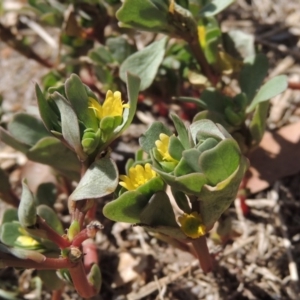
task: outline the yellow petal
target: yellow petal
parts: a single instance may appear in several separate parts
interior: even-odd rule
[[[151,166],[148,162],[145,166],[140,165],[136,165],[136,166],[129,169],[128,176],[124,175],[120,175],[120,180],[121,180],[119,184],[128,190],[136,190],[138,187],[143,185],[153,178],[156,177],[156,172],[152,170]]]

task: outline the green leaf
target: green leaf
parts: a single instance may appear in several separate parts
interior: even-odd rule
[[[20,204],[18,210],[18,216],[20,224],[25,228],[29,228],[35,226],[36,222],[36,202],[32,193],[29,189],[25,181],[23,179],[22,186],[22,192]]]
[[[69,199],[73,201],[77,201],[85,199],[99,198],[114,192],[118,184],[118,170],[114,161],[109,158],[103,157],[92,164],[81,179],[76,188],[70,196]]]
[[[121,22],[120,25],[122,27],[130,27],[143,30],[157,32],[167,32],[169,27],[167,21],[168,9],[168,5],[160,5],[158,6],[150,0],[125,0],[121,8],[117,11],[116,15],[117,19]],[[166,0],[160,0],[161,4]]]
[[[251,135],[251,147],[255,147],[258,146],[262,138],[265,131],[267,117],[269,109],[270,104],[269,101],[265,101],[258,104],[255,109],[249,128]]]
[[[177,205],[178,205],[178,207],[186,213],[191,213],[191,208],[188,201],[186,194],[181,191],[176,189],[175,187],[171,187],[171,190]]]
[[[254,56],[255,54],[254,36],[253,35],[240,30],[231,30],[226,33],[224,33],[222,37],[223,39],[223,44],[226,52],[232,56],[236,58],[239,58],[244,59],[247,57]]]
[[[199,195],[203,186],[203,185],[207,183],[207,180],[204,174],[198,173],[193,173],[185,175],[176,178],[175,182],[170,185],[174,187],[179,189],[189,195]]]
[[[41,90],[37,83],[35,86],[35,90],[38,103],[39,111],[41,117],[43,121],[46,128],[50,131],[53,129],[53,124],[58,122],[58,118],[57,116],[48,103]]]
[[[123,121],[121,125],[117,127],[114,131],[116,133],[120,133],[124,131],[131,123],[135,115],[137,104],[140,87],[141,82],[139,77],[127,72],[126,75],[127,91],[129,108],[125,108],[123,112]]]
[[[203,8],[200,12],[200,16],[211,17],[209,16],[214,16],[219,13],[225,9],[235,1],[236,0],[213,0],[206,5]]]
[[[71,147],[75,150],[76,154],[80,157],[83,162],[87,157],[82,148],[81,141],[79,126],[77,116],[71,106],[66,100],[63,96],[56,92],[55,92],[50,96],[55,102],[60,110],[62,131],[63,137]]]
[[[117,36],[119,37],[113,37],[109,38],[106,40],[106,44],[115,60],[119,62],[120,64],[128,57],[133,53],[135,52],[135,47],[129,44],[127,40],[123,37],[121,36]]]
[[[88,281],[90,285],[94,288],[96,294],[98,294],[100,290],[102,283],[102,277],[100,269],[98,265],[97,264],[93,264],[89,273],[87,276]]]
[[[252,56],[245,59],[243,68],[240,73],[239,84],[240,82],[241,89],[246,95],[249,105],[254,97],[255,93],[256,94],[268,72],[268,60],[264,54],[258,54]]]
[[[37,270],[37,276],[39,276],[43,282],[43,283],[47,289],[54,290],[59,290],[63,288],[65,284],[64,283],[57,275],[56,271],[52,270]]]
[[[206,104],[206,108],[204,109],[207,109],[211,111],[215,111],[218,112],[223,113],[224,110],[226,106],[226,96],[223,95],[218,91],[212,88],[204,90],[201,94],[201,97],[199,101]]]
[[[158,41],[152,43],[143,49],[135,53],[127,58],[122,64],[120,68],[120,77],[125,83],[126,79],[126,72],[131,72],[129,73],[135,74],[141,78],[141,83],[140,90],[142,91],[149,87],[152,83],[157,73],[159,67],[162,62],[163,58],[165,54],[165,50],[167,38],[163,38]]]
[[[1,226],[1,234],[0,238],[1,242],[8,246],[12,247],[15,246],[15,243],[17,239],[20,235],[22,235],[19,230],[21,227],[20,223],[18,222],[7,223],[9,222],[5,223]]]
[[[194,149],[189,149],[184,151],[182,154],[183,157],[185,162],[186,162],[193,171],[193,172],[197,172],[201,173],[202,171],[201,167],[200,167],[198,162],[201,154],[201,152],[196,149],[192,148]]]
[[[4,143],[21,152],[26,154],[26,153],[30,147],[30,146],[22,142],[21,142],[15,138],[7,131],[0,127],[0,140]]]
[[[43,183],[39,185],[37,190],[36,195],[37,204],[39,205],[44,204],[52,208],[56,200],[57,194],[57,190],[56,185],[51,182],[46,182],[48,183]]]
[[[54,230],[61,235],[64,233],[64,229],[58,216],[56,212],[54,212],[54,210],[47,206],[43,204],[37,207],[37,214],[45,220],[47,224],[48,225]]]
[[[160,122],[156,122],[152,123],[148,130],[139,138],[139,141],[140,145],[145,152],[148,153],[155,147],[155,141],[159,140],[159,136],[161,133],[165,133],[166,135],[171,136],[172,134],[171,130],[162,123]]]
[[[186,127],[182,120],[175,114],[172,114],[170,115],[173,121],[175,127],[178,134],[178,137],[181,142],[181,143],[185,150],[190,148],[190,144],[188,132]]]
[[[199,196],[200,205],[201,211],[200,211],[203,222],[207,228],[211,228],[215,222],[219,219],[222,213],[229,207],[236,197],[240,184],[248,167],[248,161],[245,157],[241,156],[241,159],[237,169],[225,180],[214,187],[208,185],[204,185],[201,191],[198,196]]]
[[[12,223],[14,221],[18,221],[18,213],[17,209],[13,208],[9,208],[7,209],[6,209],[4,213],[2,219],[2,223],[0,224],[8,223]]]
[[[252,112],[259,103],[269,100],[273,97],[274,97],[281,93],[286,89],[288,85],[287,80],[287,76],[285,75],[281,75],[273,78],[264,84],[260,89],[249,106],[246,111],[248,113]]]
[[[224,139],[224,136],[217,125],[211,121],[206,119],[202,120],[200,120],[192,123],[190,127],[191,135],[195,144],[198,144],[199,141],[203,139],[203,140],[210,137],[215,138],[220,140]]]
[[[103,65],[104,65],[115,62],[114,61],[114,59],[110,52],[109,52],[107,48],[102,45],[99,46],[95,48],[90,51],[89,51],[88,55],[96,64]]]
[[[174,238],[182,241],[187,240],[187,237],[182,231],[179,227],[161,226],[148,226],[144,224],[137,224],[137,225],[142,227],[151,232],[160,233],[164,235],[165,236],[173,237]]]
[[[19,113],[14,116],[12,120],[7,127],[10,134],[16,139],[20,142],[25,144],[31,146],[35,145],[39,140],[50,135],[41,121],[35,117],[25,113]]]
[[[239,165],[241,156],[239,148],[236,142],[232,140],[227,139],[222,141],[216,146],[212,149],[206,151],[200,156],[199,163],[202,170],[208,180],[208,184],[214,186],[223,181],[231,175],[232,175]]]
[[[150,199],[148,203],[140,215],[140,222],[152,226],[166,226],[177,227],[178,225],[176,221],[174,212],[168,196],[163,190],[154,194]]]
[[[51,166],[64,174],[71,179],[78,180],[80,172],[80,164],[74,152],[73,152],[65,146],[57,139],[53,137],[47,137],[42,139],[33,147],[28,151],[27,156],[30,160]]]
[[[121,195],[118,199],[112,201],[106,204],[103,209],[103,213],[105,217],[111,220],[119,222],[136,223],[140,223],[140,214],[144,208],[147,204],[149,200],[146,196],[141,193],[137,191],[127,191]]]
[[[98,127],[98,123],[97,119],[93,117],[93,111],[88,108],[88,98],[87,87],[85,87],[78,76],[74,74],[72,74],[65,84],[66,93],[67,97],[79,120],[82,121],[86,128],[92,128],[96,131]]]
[[[176,136],[172,135],[170,138],[168,150],[169,154],[175,159],[179,161],[180,160],[182,156],[182,152],[184,151],[184,147],[183,146],[179,140]]]

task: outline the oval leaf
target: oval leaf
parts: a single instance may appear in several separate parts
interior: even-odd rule
[[[104,157],[97,161],[92,164],[83,176],[74,192],[70,195],[69,200],[76,201],[85,199],[98,198],[110,194],[114,192],[118,184],[118,171],[115,162],[109,158]]]
[[[266,101],[277,95],[281,93],[286,89],[288,85],[287,80],[287,76],[285,75],[281,75],[273,78],[264,84],[260,89],[254,98],[250,106],[248,107],[246,112],[249,113],[253,111],[258,104],[264,101]]]
[[[127,58],[122,64],[120,68],[120,78],[126,83],[126,72],[129,72],[133,74],[138,75],[141,79],[141,83],[140,90],[144,90],[150,86],[155,78],[156,74],[165,54],[165,50],[167,38],[162,38],[162,39],[153,43],[146,47],[142,50],[135,53]]]

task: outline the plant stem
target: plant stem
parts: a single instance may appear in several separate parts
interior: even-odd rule
[[[96,291],[93,286],[90,285],[87,279],[87,278],[82,260],[80,260],[76,266],[72,268],[69,269],[69,270],[72,280],[74,286],[79,295],[84,298],[90,298],[96,295]]]
[[[213,267],[211,256],[208,249],[205,236],[202,236],[197,239],[193,240],[192,243],[197,254],[200,265],[204,273],[208,273],[208,272],[212,271]]]
[[[69,247],[71,244],[67,239],[60,235],[49,226],[44,219],[39,216],[37,216],[37,224],[39,228],[40,229],[45,230],[47,235],[47,238],[53,242],[61,249],[63,249]]]
[[[187,41],[195,58],[200,66],[203,73],[214,86],[218,83],[218,79],[217,76],[214,75],[210,65],[208,63],[202,50],[198,40],[197,39],[193,39]]]
[[[45,261],[44,261],[40,263],[33,261],[29,259],[20,259],[16,257],[4,253],[0,253],[0,266],[3,267],[9,267],[24,268],[29,269],[50,270],[55,270],[63,268],[69,268],[73,267],[74,263],[70,262],[68,259],[64,258],[50,258],[46,257]]]

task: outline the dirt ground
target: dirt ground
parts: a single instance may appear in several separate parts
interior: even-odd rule
[[[97,237],[103,283],[100,295],[93,299],[137,300],[142,299],[172,300],[221,299],[300,299],[299,271],[300,267],[300,42],[300,0],[239,0],[221,15],[222,27],[225,31],[234,27],[254,35],[257,47],[267,54],[270,62],[270,77],[280,74],[287,74],[291,86],[284,93],[272,100],[272,105],[268,121],[268,131],[259,149],[249,157],[253,166],[248,186],[249,192],[246,202],[250,209],[249,215],[243,216],[238,201],[224,214],[232,220],[233,236],[223,244],[217,243],[212,236],[208,237],[209,248],[215,260],[215,271],[205,275],[194,256],[172,247],[150,235],[141,228],[121,223],[116,224],[104,218],[101,213],[101,203],[99,207],[98,218],[106,227]],[[17,111],[37,112],[34,91],[34,82],[38,82],[48,69],[33,61],[26,59],[0,41],[0,93],[4,100],[2,121],[7,121]],[[130,153],[137,145],[137,137],[154,119],[150,109],[146,112],[138,108],[138,122],[132,125],[118,144],[117,150]],[[35,293],[30,292],[29,281],[35,274],[32,269],[17,273],[11,269],[2,269],[0,273],[0,288],[18,285],[24,290],[28,292],[23,299],[38,299]],[[0,167],[11,172],[11,180],[17,184],[22,169],[26,163],[26,158],[5,145],[0,145]],[[65,299],[81,299],[68,287],[61,297]],[[50,299],[50,294],[44,291],[40,299]],[[0,201],[0,213],[5,208]]]

